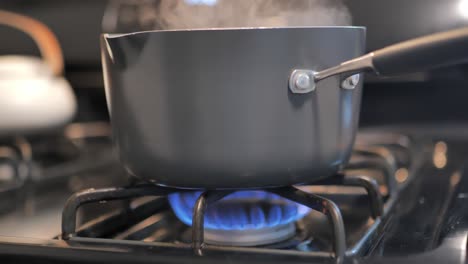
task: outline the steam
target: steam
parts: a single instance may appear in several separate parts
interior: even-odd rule
[[[147,6],[141,9],[142,12],[139,17],[141,25],[147,28],[156,29],[179,29],[212,28],[255,27],[274,27],[297,26],[342,26],[351,25],[351,17],[349,12],[342,0],[153,0],[145,3],[152,2],[151,7]]]

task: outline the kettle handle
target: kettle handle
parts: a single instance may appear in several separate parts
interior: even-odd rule
[[[0,25],[6,25],[24,32],[32,38],[38,47],[42,56],[51,69],[54,75],[58,76],[62,75],[64,68],[64,62],[62,50],[56,37],[52,31],[44,24],[36,19],[5,10],[0,10]]]

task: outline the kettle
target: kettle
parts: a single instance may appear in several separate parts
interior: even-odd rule
[[[77,109],[77,102],[71,86],[62,75],[64,66],[63,57],[59,42],[47,26],[35,19],[11,12],[0,10],[0,25],[6,25],[22,31],[31,37],[38,46],[43,58],[20,55],[6,55],[0,56],[0,136],[9,135],[27,134],[60,128],[69,122],[73,117]]]

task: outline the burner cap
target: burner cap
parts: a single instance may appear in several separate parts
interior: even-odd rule
[[[258,245],[263,245],[278,242],[292,236],[295,233],[294,222],[307,214],[310,210],[308,207],[292,202],[277,195],[262,191],[239,191],[228,196],[208,207],[205,216],[205,228],[206,240],[218,244],[241,245],[245,246]],[[181,221],[188,225],[192,225],[192,216],[195,203],[202,192],[182,192],[169,195],[169,202],[175,213]]]
[[[260,246],[272,244],[286,240],[294,236],[296,229],[294,223],[288,223],[288,224],[272,227],[268,227],[259,229],[245,230],[216,230],[206,229],[204,235],[205,233],[205,243],[212,244],[228,246]]]

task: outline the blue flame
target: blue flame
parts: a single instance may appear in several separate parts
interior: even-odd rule
[[[229,195],[220,201],[208,207],[205,217],[205,228],[219,230],[247,230],[268,228],[286,224],[296,221],[306,215],[311,210],[307,207],[293,202],[274,194],[262,191],[240,191]],[[169,202],[174,212],[181,221],[188,225],[192,225],[192,216],[195,203],[201,192],[183,192],[169,195]]]

